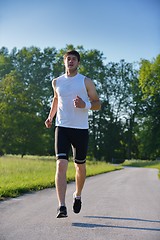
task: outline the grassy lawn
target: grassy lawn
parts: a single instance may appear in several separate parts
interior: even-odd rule
[[[8,197],[16,197],[24,193],[32,191],[38,190],[55,186],[54,178],[56,166],[55,159],[52,157],[24,156],[22,159],[20,156],[5,155],[7,156],[0,157],[0,201]],[[123,168],[120,166],[116,166],[104,162],[94,161],[87,161],[87,176],[91,176],[103,173],[117,170]],[[74,165],[70,160],[67,175],[67,182],[74,181],[75,172]]]
[[[159,170],[159,174],[158,175],[160,179],[160,161],[156,160],[158,161],[154,161],[140,160],[127,160],[121,165],[124,166],[129,166],[138,167],[151,168],[155,168]]]

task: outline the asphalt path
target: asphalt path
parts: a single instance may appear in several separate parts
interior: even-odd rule
[[[68,218],[60,219],[56,218],[57,201],[55,189],[47,189],[33,193],[24,195],[15,199],[11,199],[0,203],[0,240],[87,240],[160,240],[160,181],[157,175],[158,171],[154,169],[134,168],[125,168],[125,169],[96,176],[87,178],[82,196],[83,203],[81,212],[77,214],[72,213],[72,195],[75,189],[75,183],[68,184],[67,189],[66,201],[68,210]]]

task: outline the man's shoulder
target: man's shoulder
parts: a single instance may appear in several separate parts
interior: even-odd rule
[[[55,86],[56,82],[64,77],[65,74],[59,76],[58,77],[53,79],[52,81],[52,85]]]
[[[64,75],[66,74],[63,74],[53,79],[52,81],[55,81],[60,79],[66,76]]]
[[[85,76],[85,83],[89,83],[92,82],[91,78]]]

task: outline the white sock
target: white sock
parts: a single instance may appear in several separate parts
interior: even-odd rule
[[[81,196],[76,196],[74,192],[74,198],[79,199],[81,199]]]

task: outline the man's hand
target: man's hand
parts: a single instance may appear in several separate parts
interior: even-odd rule
[[[45,122],[45,126],[48,128],[51,128],[52,124],[52,122],[51,118],[48,117]]]
[[[74,106],[77,108],[85,108],[85,102],[82,100],[83,99],[78,96],[75,96],[77,97],[73,100],[74,102]]]

